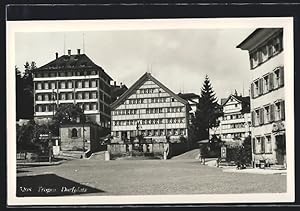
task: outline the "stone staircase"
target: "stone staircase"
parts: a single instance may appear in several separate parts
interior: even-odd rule
[[[272,165],[271,164],[270,169],[275,170],[284,170],[287,168],[283,165]]]
[[[193,149],[191,150],[186,152],[179,155],[175,156],[170,159],[174,160],[179,160],[194,159],[199,159],[199,149]]]
[[[67,160],[81,159],[83,154],[83,152],[81,151],[60,151],[59,155],[56,157]]]
[[[86,159],[95,160],[103,160],[104,162],[105,158],[105,151],[102,151],[98,152],[92,153],[90,157]]]

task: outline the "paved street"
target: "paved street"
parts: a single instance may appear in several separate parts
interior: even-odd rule
[[[217,193],[221,194],[238,193],[255,193],[286,192],[286,176],[282,175],[268,175],[226,172],[222,172],[222,169],[201,165],[196,159],[192,160],[124,160],[106,161],[92,160],[75,160],[66,162],[60,165],[53,166],[33,167],[26,167],[18,168],[17,174],[18,196],[69,195],[75,194],[94,195],[108,195],[163,194],[204,194]]]

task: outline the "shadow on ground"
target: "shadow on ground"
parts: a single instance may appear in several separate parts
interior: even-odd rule
[[[28,173],[32,171],[21,169],[17,169],[17,173]]]
[[[91,193],[95,193],[104,192],[104,191],[81,184],[64,178],[56,175],[57,174],[42,174],[44,175],[24,176],[17,177],[17,197],[32,196],[56,196],[77,195]]]

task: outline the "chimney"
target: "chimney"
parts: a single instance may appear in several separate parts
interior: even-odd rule
[[[68,56],[71,56],[71,49],[68,49]]]
[[[56,52],[55,55],[56,55],[56,59],[58,59],[58,52]]]
[[[77,49],[77,54],[80,55],[80,49]]]

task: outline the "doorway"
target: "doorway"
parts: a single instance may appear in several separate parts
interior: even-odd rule
[[[277,164],[280,165],[284,165],[286,152],[286,145],[285,134],[281,135],[277,135],[275,136],[276,146],[276,154]]]

